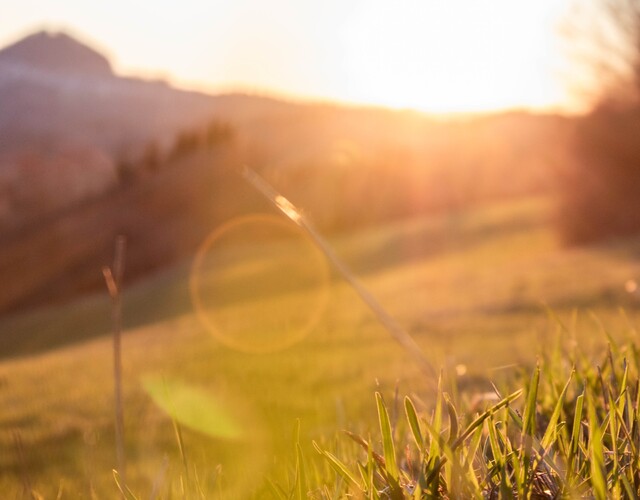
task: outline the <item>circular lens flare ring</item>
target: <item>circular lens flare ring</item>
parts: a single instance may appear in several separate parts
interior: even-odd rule
[[[189,279],[191,297],[197,317],[212,335],[225,346],[244,352],[267,353],[285,349],[304,339],[320,320],[329,302],[329,267],[324,256],[305,232],[293,223],[272,215],[253,214],[231,220],[213,231],[204,241],[196,253]]]

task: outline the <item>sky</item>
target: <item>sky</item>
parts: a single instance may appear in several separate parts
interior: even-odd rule
[[[258,0],[194,0],[145,2],[138,0],[89,1],[85,0],[0,0],[0,47],[38,29],[64,30],[97,48],[110,58],[116,70],[122,74],[165,78],[177,86],[211,92],[240,91],[307,99],[416,109],[435,113],[488,111],[512,108],[571,109],[577,106],[568,89],[559,25],[568,8],[566,0]]]

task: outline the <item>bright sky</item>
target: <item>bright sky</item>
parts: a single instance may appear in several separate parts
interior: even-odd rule
[[[417,109],[433,112],[465,112],[520,107],[531,108],[570,107],[562,77],[564,69],[558,25],[567,8],[567,0],[181,0],[156,0],[152,2],[129,0],[90,1],[84,0],[0,0],[0,46],[7,44],[38,28],[65,29],[107,53],[120,73],[165,77],[179,86],[210,91],[240,90]]]

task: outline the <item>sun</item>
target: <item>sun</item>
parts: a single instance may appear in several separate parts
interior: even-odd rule
[[[321,2],[302,2],[295,0],[224,0],[217,2],[186,0],[179,7],[168,1],[157,2],[150,12],[145,3],[135,7],[123,0],[114,0],[108,4],[63,0],[55,3],[33,0],[39,7],[19,4],[7,13],[6,26],[52,25],[59,27],[74,27],[110,48],[115,69],[126,75],[164,75],[176,86],[209,92],[246,91],[317,100],[411,108],[438,113],[485,111],[509,108],[546,108],[567,103],[569,92],[560,75],[567,70],[559,45],[558,24],[566,15],[571,0],[539,0],[532,2],[505,0],[409,0],[394,3],[387,0],[325,0]],[[0,25],[0,39],[14,36]],[[126,20],[118,16],[121,11],[129,12]]]
[[[450,2],[409,1],[393,3],[371,1],[353,16],[343,41],[344,52],[341,69],[345,77],[345,99],[382,104],[397,107],[410,107],[438,111],[479,111],[510,107],[533,107],[549,105],[563,97],[553,67],[561,64],[554,23],[559,17],[558,3],[549,3],[547,10],[529,8],[500,0],[492,2],[464,2],[459,0]]]

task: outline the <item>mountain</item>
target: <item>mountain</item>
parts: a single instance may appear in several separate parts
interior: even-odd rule
[[[216,172],[231,161],[229,148],[197,155],[191,161],[171,160],[171,166],[140,182],[125,182],[119,177],[119,163],[136,161],[151,144],[165,157],[182,131],[201,128],[213,119],[238,126],[248,124],[249,134],[261,134],[264,125],[285,110],[285,120],[300,107],[271,99],[242,95],[215,96],[176,89],[165,83],[115,75],[106,56],[64,33],[38,32],[0,50],[0,272],[8,286],[0,290],[0,312],[47,304],[103,287],[100,268],[109,262],[115,235],[129,235],[128,276],[134,278],[164,267],[187,255],[231,207],[243,202],[236,176],[220,175]]]
[[[137,280],[190,257],[211,230],[231,217],[268,209],[261,198],[235,175],[233,168],[246,163],[254,167],[304,211],[324,231],[342,230],[432,211],[455,210],[473,203],[553,190],[553,169],[567,160],[566,142],[572,121],[564,117],[516,112],[444,121],[411,111],[293,102],[243,94],[210,95],[176,89],[164,82],[117,76],[104,55],[65,34],[39,32],[0,50],[0,277],[0,314],[46,305],[104,288],[101,267],[110,263],[115,235],[127,235],[126,280]],[[143,176],[123,178],[121,167],[140,160],[151,144],[161,160]],[[229,128],[231,138],[213,146],[202,142],[212,124]]]
[[[259,110],[262,104],[270,106],[271,100],[241,96],[214,96],[175,89],[164,82],[124,77],[114,73],[107,58],[92,48],[64,33],[52,33],[41,31],[0,50],[0,233],[16,230],[117,187],[119,180],[118,165],[138,159],[150,145],[163,153],[171,148],[178,133],[182,130],[200,126],[215,117],[243,115],[243,107]]]
[[[63,74],[91,75],[97,77],[109,77],[114,76],[110,63],[106,57],[89,47],[79,42],[65,33],[52,33],[45,31],[39,31],[7,47],[0,52],[0,64],[12,64],[40,70]]]
[[[107,58],[65,34],[40,32],[30,36],[0,51],[0,128],[0,152],[28,149],[49,150],[66,146],[98,148],[112,156],[132,154],[146,142],[154,139],[163,144],[171,140],[176,131],[210,117],[215,108],[215,99],[207,95],[176,90],[164,83],[121,77],[113,73]]]

